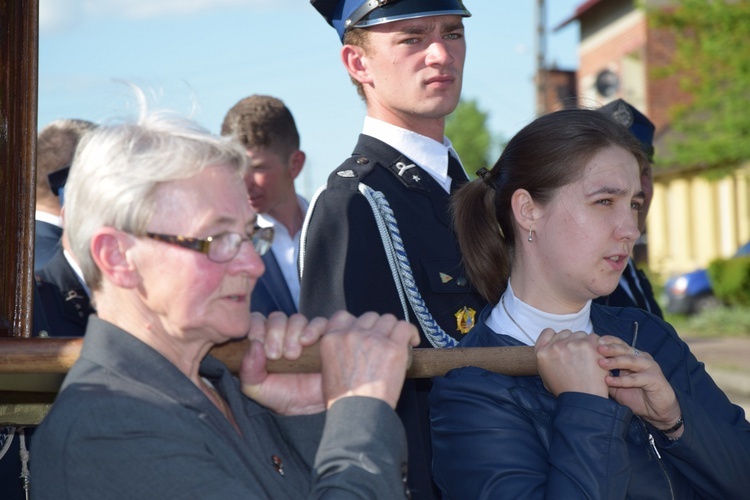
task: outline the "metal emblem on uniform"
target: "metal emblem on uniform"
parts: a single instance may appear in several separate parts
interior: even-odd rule
[[[82,299],[86,298],[83,295],[79,294],[77,290],[69,290],[65,298],[65,301],[68,301],[78,299]]]
[[[444,273],[440,272],[439,275],[442,282],[442,283],[446,283],[452,280],[453,278],[453,277]]]
[[[473,308],[464,307],[457,311],[454,315],[457,321],[457,330],[463,334],[468,333],[473,327],[475,323],[475,316],[476,312]]]
[[[415,182],[418,182],[422,179],[417,175],[413,175],[412,178]]]
[[[398,170],[398,176],[401,177],[403,176],[404,172],[412,168],[416,168],[416,164],[410,164],[408,165],[403,162],[397,162],[395,166]]]
[[[357,177],[356,173],[352,170],[345,170],[337,172],[337,175],[343,178],[353,178]]]

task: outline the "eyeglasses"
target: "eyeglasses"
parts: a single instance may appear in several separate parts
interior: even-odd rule
[[[244,235],[233,232],[226,232],[203,239],[147,232],[146,234],[149,238],[206,254],[209,260],[219,263],[227,262],[233,259],[238,253],[243,242],[251,241],[256,252],[261,256],[266,253],[271,246],[274,234],[274,227],[263,227],[255,226],[250,234]]]

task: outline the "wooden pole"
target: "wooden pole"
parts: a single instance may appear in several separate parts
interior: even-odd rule
[[[38,0],[0,0],[0,236],[2,240],[0,247],[0,336],[15,336],[30,337],[32,324],[33,270],[33,255],[36,159],[37,99]]]
[[[412,350],[412,361],[406,375],[409,378],[427,378],[444,375],[452,369],[467,366],[476,366],[493,372],[516,376],[537,375],[535,355],[532,347],[500,347],[466,348],[457,347],[448,349],[417,348]],[[29,339],[7,338],[0,338],[0,373],[66,373],[79,357],[83,338],[33,338]],[[320,360],[318,345],[304,349],[301,359],[295,361],[281,360],[268,362],[268,372],[285,373],[307,373],[320,371]],[[237,373],[243,356],[249,346],[249,342],[244,340],[229,343],[213,348],[211,354],[225,364],[232,372]]]

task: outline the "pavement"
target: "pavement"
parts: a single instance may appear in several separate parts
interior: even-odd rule
[[[727,395],[732,402],[744,408],[746,417],[750,419],[750,337],[723,337],[721,338],[684,338],[691,350],[698,360],[704,363],[707,371],[717,384]]]

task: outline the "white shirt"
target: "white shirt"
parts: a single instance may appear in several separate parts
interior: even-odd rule
[[[590,317],[591,300],[587,302],[585,306],[578,312],[573,314],[553,314],[544,312],[525,303],[515,296],[509,281],[507,287],[500,302],[494,306],[487,320],[487,325],[493,332],[510,336],[527,345],[534,345],[544,328],[551,328],[558,332],[562,330],[583,331],[590,333],[594,330]]]
[[[57,226],[61,228],[63,227],[63,222],[61,217],[57,215],[51,214],[47,212],[36,210],[35,213],[35,220],[45,222]]]
[[[450,194],[451,179],[448,175],[448,154],[452,154],[455,158],[460,160],[449,139],[445,136],[442,144],[430,138],[374,118],[366,116],[362,133],[386,143],[399,151],[423,169]]]
[[[274,236],[271,249],[278,263],[296,308],[299,310],[300,283],[297,265],[300,241],[300,231],[293,235],[290,235],[286,227],[268,214],[258,214],[257,219],[258,226],[263,227],[274,226]],[[297,195],[299,205],[304,218],[308,208],[308,202],[302,197]]]

